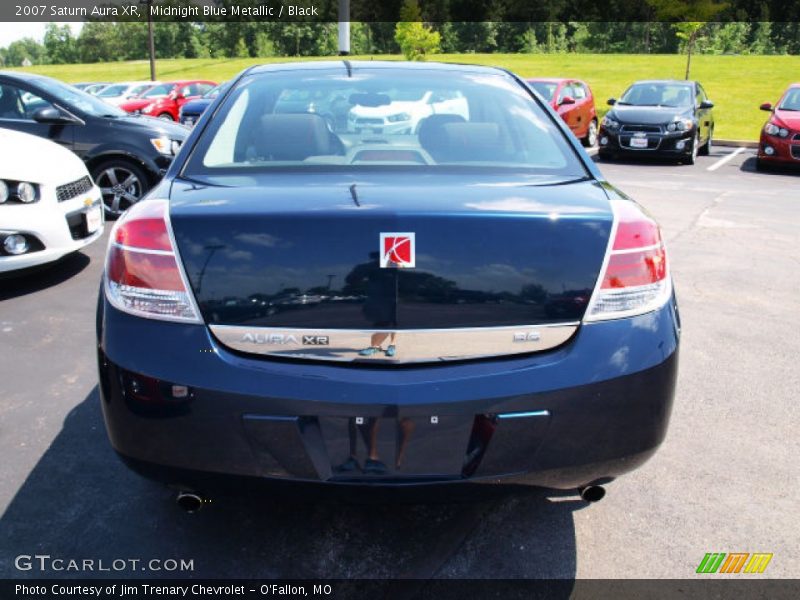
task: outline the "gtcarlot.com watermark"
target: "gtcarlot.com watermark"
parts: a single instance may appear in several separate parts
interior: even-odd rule
[[[115,572],[119,573],[135,571],[142,572],[189,572],[194,571],[194,559],[155,558],[151,559],[129,558],[102,559],[84,558],[77,559],[71,558],[54,557],[50,555],[40,554],[33,555],[21,554],[16,557],[14,562],[16,570],[23,571],[31,571],[45,573],[78,572]]]

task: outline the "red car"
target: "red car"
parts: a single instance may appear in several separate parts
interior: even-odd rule
[[[202,96],[216,86],[215,82],[204,80],[182,80],[163,83],[152,88],[138,98],[122,104],[121,108],[129,113],[140,114],[177,121],[179,117],[180,108],[188,101]]]
[[[771,103],[765,103],[760,106],[761,110],[770,111],[772,115],[763,128],[761,134],[757,157],[757,167],[762,168],[775,164],[791,164],[800,166],[800,83],[793,83],[785,92],[774,108]]]
[[[551,78],[534,78],[527,80],[528,84],[546,100],[548,101],[570,128],[575,136],[579,138],[585,146],[594,146],[597,140],[598,122],[593,95],[588,85],[580,80]]]

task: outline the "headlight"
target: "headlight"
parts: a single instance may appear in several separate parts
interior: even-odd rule
[[[615,130],[619,128],[620,123],[615,120],[611,118],[606,116],[603,120],[602,125],[606,128],[611,130]]]
[[[0,180],[0,203],[5,203],[9,196],[9,190],[7,185],[4,180]]]
[[[694,126],[693,120],[689,118],[679,117],[675,117],[672,122],[667,125],[667,131],[673,132],[674,131],[687,131],[691,130]]]
[[[407,121],[411,120],[411,116],[407,113],[398,113],[400,114],[391,115],[386,118],[390,122],[400,122]]]
[[[24,182],[19,182],[17,186],[16,194],[21,201],[25,203],[29,203],[33,202],[36,198],[36,190],[34,186],[30,183]]]
[[[162,137],[149,139],[150,141],[157,151],[162,154],[168,156],[172,156],[176,154],[180,148],[181,142],[177,140],[172,140],[166,136],[160,136]]]
[[[774,123],[770,122],[766,124],[764,129],[767,134],[772,135],[777,135],[784,138],[788,137],[789,132],[786,128],[780,127]]]

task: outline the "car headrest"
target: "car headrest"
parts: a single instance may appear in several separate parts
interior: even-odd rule
[[[420,122],[418,130],[418,138],[421,146],[435,161],[445,160],[449,146],[449,142],[444,131],[444,126],[451,123],[464,123],[465,119],[459,115],[451,114],[435,114],[424,119]]]
[[[260,118],[258,129],[255,133],[253,147],[258,158],[279,161],[300,161],[312,156],[332,154],[332,137],[325,121],[319,114],[268,114]]]

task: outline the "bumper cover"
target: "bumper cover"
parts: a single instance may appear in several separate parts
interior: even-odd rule
[[[349,485],[399,485],[503,480],[564,489],[600,480],[606,481],[639,466],[654,452],[665,436],[675,386],[679,329],[675,302],[638,318],[583,325],[574,339],[559,349],[529,356],[423,367],[348,367],[258,359],[230,352],[216,344],[205,327],[143,320],[118,312],[102,298],[98,317],[100,382],[103,411],[111,443],[128,464],[141,473],[170,483],[192,487],[207,485],[208,476],[233,475],[272,481],[284,480]]]

